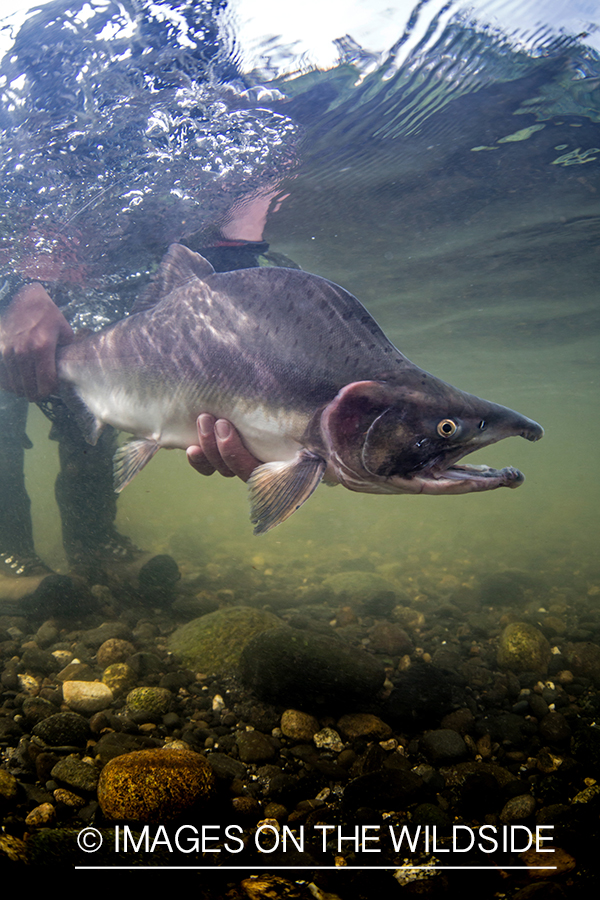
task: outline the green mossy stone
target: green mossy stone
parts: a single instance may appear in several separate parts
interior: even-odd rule
[[[526,623],[516,622],[507,626],[501,634],[500,639],[497,660],[499,666],[515,672],[534,671],[545,675],[552,654],[551,647],[544,635],[535,627]]]
[[[238,665],[242,652],[251,639],[265,630],[281,625],[281,620],[271,613],[250,607],[228,607],[208,614],[196,619],[177,629],[169,638],[169,649],[183,660],[185,664],[199,671],[207,673],[228,671]]]
[[[153,687],[137,687],[130,691],[127,696],[126,701],[127,707],[132,711],[149,713],[155,716],[162,716],[168,712],[172,697],[171,693],[167,688]]]
[[[207,802],[213,796],[215,777],[209,764],[204,756],[189,750],[149,749],[121,755],[108,762],[101,772],[98,788],[98,799],[104,815],[108,820],[161,824],[174,819],[196,806]]]

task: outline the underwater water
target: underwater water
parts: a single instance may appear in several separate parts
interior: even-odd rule
[[[341,62],[322,72],[282,49],[279,70],[297,64],[301,70],[263,81],[289,97],[282,109],[304,129],[297,169],[284,186],[290,195],[267,223],[266,240],[306,269],[343,285],[365,304],[397,347],[415,363],[456,386],[518,410],[544,425],[546,436],[538,445],[512,439],[474,455],[473,462],[520,467],[527,479],[518,490],[455,497],[365,496],[323,487],[291,520],[262,538],[252,536],[244,485],[217,477],[201,478],[188,470],[182,452],[162,452],[119,498],[119,524],[140,546],[169,552],[193,569],[195,559],[236,560],[241,568],[255,563],[297,579],[311,578],[313,567],[364,556],[399,573],[425,567],[431,579],[449,573],[461,579],[510,568],[534,569],[550,574],[560,568],[559,583],[571,572],[592,584],[598,576],[597,537],[600,483],[595,472],[599,428],[598,401],[600,92],[597,53],[587,41],[561,29],[560,12],[567,18],[570,4],[557,4],[558,22],[505,35],[460,13],[401,57],[400,49],[365,59],[350,40],[340,46]],[[45,421],[33,411],[29,428],[36,447],[26,455],[39,552],[56,566],[62,563],[52,492],[56,448],[44,439]],[[435,26],[434,5],[424,4],[415,27]],[[272,37],[269,60],[278,59]]]

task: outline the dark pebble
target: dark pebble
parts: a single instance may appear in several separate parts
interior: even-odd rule
[[[421,740],[421,746],[425,754],[434,762],[444,763],[459,760],[467,754],[467,748],[464,740],[456,731],[449,729],[440,729],[426,733]]]
[[[276,751],[273,740],[268,736],[256,731],[251,731],[247,732],[242,732],[237,735],[236,740],[240,760],[244,763],[254,763],[263,762],[272,759],[275,755]]]
[[[72,745],[79,746],[84,745],[90,733],[88,720],[78,714],[61,712],[50,716],[37,724],[33,730],[33,734],[50,746]]]
[[[91,793],[95,791],[98,783],[99,774],[97,769],[92,765],[83,761],[78,758],[73,756],[69,756],[58,761],[51,771],[51,777],[57,781],[62,782],[75,791],[82,791],[87,793]]]

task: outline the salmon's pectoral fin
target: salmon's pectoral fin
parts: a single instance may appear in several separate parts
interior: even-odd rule
[[[292,462],[272,462],[261,465],[253,473],[249,480],[251,511],[251,521],[255,525],[254,534],[263,534],[282,522],[294,513],[311,495],[322,480],[327,464],[324,460],[307,450],[301,450]]]
[[[130,483],[135,476],[152,458],[161,446],[155,441],[142,439],[127,442],[118,448],[113,459],[114,491],[119,493]]]

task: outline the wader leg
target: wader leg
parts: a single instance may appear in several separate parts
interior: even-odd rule
[[[114,524],[117,510],[117,496],[114,491],[112,459],[117,443],[115,430],[107,426],[95,446],[88,444],[67,408],[61,404],[52,404],[51,416],[53,424],[49,437],[59,442],[60,472],[56,480],[55,493],[61,516],[64,549],[71,568],[89,577],[99,577],[103,569],[103,562],[132,560],[139,552],[130,540],[117,532]]]
[[[25,432],[29,402],[10,393],[0,390],[0,569],[4,574],[24,576],[44,574],[52,571],[35,555],[30,508],[30,500],[25,489],[24,464],[24,451],[32,446]]]

